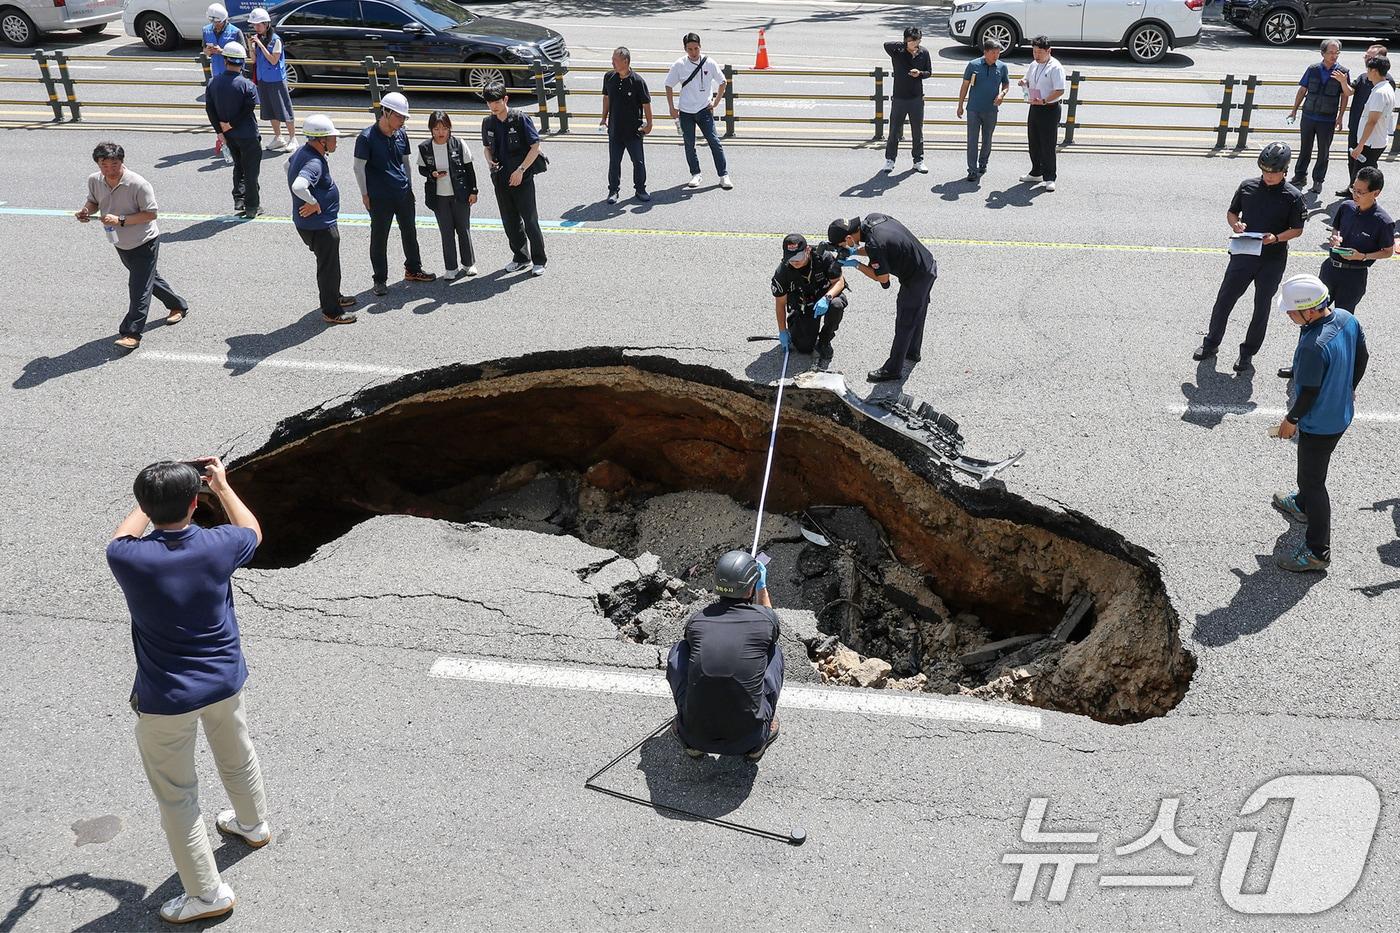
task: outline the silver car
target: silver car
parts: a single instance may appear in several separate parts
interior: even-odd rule
[[[51,0],[0,0],[0,39],[11,46],[28,47],[35,45],[42,33],[66,30],[78,30],[85,34],[101,33],[107,24],[120,19],[123,11],[123,0],[66,0],[60,5]]]

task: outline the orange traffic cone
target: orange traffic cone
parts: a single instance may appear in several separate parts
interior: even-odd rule
[[[756,61],[754,67],[756,70],[760,70],[769,68],[769,62],[765,39],[765,30],[760,27],[758,39],[758,45]]]

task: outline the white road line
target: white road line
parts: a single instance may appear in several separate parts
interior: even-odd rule
[[[331,361],[283,359],[169,352],[165,351],[138,351],[132,358],[139,360],[225,366],[229,364],[241,368],[265,367],[307,371],[368,374],[392,376],[400,376],[416,371],[415,369]]]
[[[780,707],[911,718],[947,720],[1038,730],[1044,726],[1041,712],[999,706],[972,700],[956,700],[932,695],[874,691],[846,690],[789,685],[782,690]],[[671,698],[669,687],[660,673],[588,670],[452,657],[438,657],[428,673],[431,677],[539,688],[652,696]]]
[[[1214,404],[1197,405],[1175,404],[1168,409],[1173,413],[1179,415],[1191,414],[1218,415],[1254,416],[1280,421],[1287,412],[1286,408],[1271,406],[1253,406],[1245,404],[1218,405]],[[1353,420],[1360,422],[1393,423],[1400,422],[1400,412],[1357,411]]]
[[[193,62],[190,66],[184,67],[155,67],[151,69],[152,71],[165,72],[171,72],[192,73],[199,70],[197,66]]]

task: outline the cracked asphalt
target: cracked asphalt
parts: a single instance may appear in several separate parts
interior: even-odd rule
[[[585,792],[583,779],[666,718],[664,698],[533,689],[427,677],[438,656],[654,670],[657,648],[620,642],[576,571],[609,556],[572,540],[481,529],[476,549],[447,547],[418,521],[363,526],[297,568],[239,573],[237,600],[251,672],[247,703],[273,809],[275,844],[254,854],[224,842],[217,857],[240,900],[227,929],[700,928],[1177,929],[1181,928],[1388,930],[1396,910],[1395,722],[1397,718],[1396,369],[1389,355],[1400,327],[1381,307],[1397,286],[1393,263],[1375,269],[1363,319],[1375,358],[1333,468],[1334,567],[1325,578],[1284,578],[1270,563],[1298,537],[1267,505],[1270,492],[1291,487],[1292,448],[1265,436],[1282,395],[1271,370],[1290,350],[1290,328],[1276,319],[1253,378],[1189,361],[1224,266],[1224,205],[1252,160],[1063,154],[1060,191],[1036,196],[1013,184],[1025,160],[1008,133],[982,189],[959,185],[959,157],[937,152],[932,175],[875,179],[873,152],[732,146],[736,191],[686,191],[678,150],[651,148],[656,203],[605,207],[600,146],[552,142],[540,214],[584,220],[573,232],[549,232],[550,273],[537,280],[502,277],[507,254],[499,231],[477,231],[482,278],[368,295],[367,229],[344,227],[345,290],[362,293],[361,324],[327,331],[315,316],[310,258],[284,222],[166,221],[161,271],[194,309],[179,327],[152,326],[139,352],[120,359],[107,350],[123,305],[124,279],[100,233],[63,217],[0,212],[10,278],[8,339],[0,347],[6,484],[2,484],[0,706],[0,929],[156,929],[155,908],[178,889],[131,735],[129,623],[101,549],[127,508],[133,474],[152,459],[255,450],[283,418],[420,367],[611,343],[771,381],[780,362],[771,344],[748,342],[773,326],[768,284],[783,232],[820,233],[834,216],[884,210],[931,238],[941,268],[924,356],[905,389],[957,417],[974,453],[1028,452],[1006,479],[1013,492],[1084,511],[1156,553],[1199,670],[1183,704],[1161,719],[1120,728],[1047,712],[1038,731],[799,709],[783,715],[784,737],[758,767],[727,761],[694,768],[662,737],[607,774],[608,786],[766,827],[804,826],[809,841],[794,849]],[[1255,880],[1278,849],[1287,803],[1239,816],[1251,791],[1281,773],[1359,773],[1378,786],[1385,802],[1365,875],[1345,902],[1307,921],[1233,913],[1219,891],[1226,850],[1236,829],[1260,831]],[[9,130],[0,136],[7,172],[4,211],[77,209],[98,133]],[[228,169],[206,158],[203,136],[125,133],[129,165],[153,180],[164,211],[214,215],[227,208]],[[1022,850],[1021,820],[1034,797],[1050,798],[1046,829],[1100,832],[1063,903],[1013,902],[1016,873],[1001,857]],[[881,360],[891,332],[894,296],[857,281],[834,365],[857,378]],[[1180,797],[1177,833],[1200,851],[1113,854],[1151,827],[1162,797]],[[1190,888],[1151,890],[1102,888],[1101,875],[1122,872],[1190,872]],[[1312,219],[1289,271],[1315,271],[1322,222]],[[108,816],[121,826],[107,842],[80,840],[75,824]],[[224,804],[211,760],[199,753],[206,813]],[[285,211],[277,156],[264,165],[268,207]],[[428,268],[440,270],[435,230],[419,230]],[[351,188],[348,151],[331,161],[344,190]],[[877,196],[841,195],[871,179]]]

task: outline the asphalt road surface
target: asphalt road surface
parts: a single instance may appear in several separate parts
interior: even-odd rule
[[[226,929],[584,928],[1281,929],[1390,930],[1396,910],[1395,726],[1400,699],[1397,398],[1395,264],[1378,265],[1362,315],[1374,359],[1332,469],[1333,567],[1327,576],[1290,577],[1271,566],[1299,538],[1267,501],[1293,485],[1294,448],[1266,435],[1286,404],[1273,370],[1292,353],[1292,325],[1275,318],[1252,378],[1228,371],[1248,308],[1238,308],[1219,362],[1192,363],[1224,265],[1224,206],[1253,159],[1065,153],[1055,194],[1019,186],[1025,147],[1005,131],[982,186],[964,184],[960,153],[934,152],[932,174],[879,177],[873,151],[731,146],[735,190],[685,190],[682,154],[670,144],[649,147],[654,203],[605,206],[601,146],[554,140],[539,193],[551,263],[538,280],[500,274],[509,258],[489,191],[476,210],[479,279],[368,292],[367,225],[351,213],[342,226],[345,291],[361,295],[360,324],[327,329],[316,315],[310,256],[290,229],[279,155],[264,162],[268,216],[249,224],[229,219],[229,172],[199,135],[121,132],[130,167],[153,180],[163,215],[162,273],[193,307],[179,327],[151,326],[139,352],[121,358],[109,346],[125,305],[125,277],[98,227],[76,224],[93,145],[111,131],[51,129],[0,132],[9,319],[0,353],[3,448],[0,703],[0,929],[160,929],[154,910],[179,889],[132,738],[129,618],[102,556],[139,468],[154,459],[256,449],[281,419],[421,367],[604,344],[629,346],[768,382],[778,374],[776,351],[746,339],[773,327],[768,283],[784,232],[822,233],[832,217],[886,211],[927,237],[941,267],[923,355],[905,388],[957,417],[975,452],[1028,448],[1008,487],[1034,500],[1085,512],[1157,554],[1198,671],[1184,701],[1164,717],[1130,727],[992,703],[881,714],[795,705],[783,714],[785,736],[757,768],[712,763],[696,772],[666,740],[652,741],[608,774],[612,787],[770,828],[805,827],[801,849],[675,818],[584,790],[583,779],[665,719],[668,700],[626,678],[565,690],[519,664],[645,678],[652,658],[610,638],[555,590],[575,558],[505,534],[481,558],[350,535],[314,565],[237,576],[253,734],[265,771],[276,839],[257,853],[215,842],[239,903]],[[859,379],[885,357],[894,295],[859,280],[836,346],[835,367]],[[1365,870],[1343,902],[1306,919],[1244,910],[1281,907],[1284,890],[1324,895],[1368,834],[1331,846],[1329,833],[1364,829],[1373,786],[1382,803]],[[1345,775],[1340,810],[1304,820],[1321,791],[1246,808],[1254,790],[1282,775]],[[1049,867],[1028,899],[1017,901],[1018,853],[1082,855],[1062,900],[1053,900]],[[1183,848],[1115,852],[1146,834],[1169,797]],[[1035,798],[1049,798],[1042,832],[1097,833],[1091,841],[1037,842],[1021,825]],[[1317,271],[1323,219],[1316,215],[1290,257],[1289,272]],[[525,636],[487,639],[463,609],[465,596],[491,606],[493,625]],[[224,806],[212,760],[200,750],[204,813]],[[721,6],[727,16],[800,18],[805,7]],[[426,267],[442,270],[430,217],[419,216]],[[898,22],[894,10],[851,25],[874,40]],[[331,164],[353,203],[348,150]],[[488,656],[499,676],[452,676]],[[361,625],[327,604],[360,598]],[[1136,887],[1124,875],[1190,878]]]

